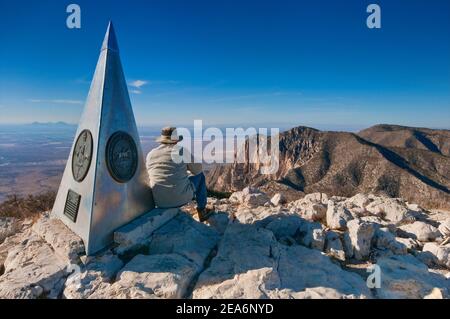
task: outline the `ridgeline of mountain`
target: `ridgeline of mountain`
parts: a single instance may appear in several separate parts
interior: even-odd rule
[[[450,130],[442,130],[423,128],[408,127],[395,125],[381,124],[366,129],[359,132],[358,135],[367,140],[387,147],[427,150],[447,156],[450,156]]]
[[[282,191],[292,197],[302,197],[303,193],[322,192],[342,196],[352,196],[358,193],[379,193],[394,197],[402,197],[412,202],[417,202],[426,207],[450,208],[450,159],[449,155],[450,131],[403,127],[391,125],[378,125],[362,131],[358,134],[343,132],[321,131],[306,127],[297,127],[280,134],[280,166],[278,172],[272,175],[262,175],[259,171],[259,164],[242,163],[216,166],[208,174],[208,188],[218,191],[234,191],[242,189],[249,185],[259,187],[270,193]]]

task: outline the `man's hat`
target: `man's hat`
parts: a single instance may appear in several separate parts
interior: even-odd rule
[[[178,136],[177,131],[175,127],[166,127],[162,129],[160,137],[155,140],[158,142],[164,144],[175,144],[183,140],[183,136]]]

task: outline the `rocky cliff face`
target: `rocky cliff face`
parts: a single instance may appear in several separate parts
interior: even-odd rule
[[[359,194],[349,198],[313,193],[291,202],[282,193],[271,197],[258,189],[246,187],[243,191],[233,193],[229,199],[208,199],[209,205],[214,207],[216,214],[205,224],[199,223],[191,213],[195,209],[192,204],[179,209],[156,210],[117,231],[114,236],[116,243],[95,257],[83,256],[83,242],[59,221],[45,214],[38,221],[6,219],[0,221],[0,284],[0,298],[334,298],[450,298],[450,214],[445,212],[430,212],[401,199]],[[380,288],[367,285],[368,269],[374,265],[380,266]]]
[[[342,196],[352,196],[358,193],[376,193],[394,197],[401,197],[428,207],[450,208],[450,158],[448,154],[448,146],[450,142],[450,134],[446,131],[423,129],[411,129],[386,126],[381,126],[362,131],[359,135],[345,132],[324,132],[305,127],[297,127],[280,134],[280,166],[278,172],[272,175],[262,175],[259,170],[260,165],[250,163],[222,165],[215,167],[208,173],[208,187],[218,191],[238,191],[249,185],[266,189],[271,194],[279,191],[288,192],[291,199],[301,196],[305,193],[322,192]]]

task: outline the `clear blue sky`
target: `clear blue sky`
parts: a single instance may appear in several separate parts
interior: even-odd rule
[[[277,1],[195,0],[61,1],[48,0],[12,1],[0,0],[0,123],[43,121],[64,121],[77,123],[89,88],[108,20],[114,21],[124,67],[138,124],[192,124],[193,119],[204,119],[205,125],[234,124],[306,125],[324,128],[355,128],[381,123],[450,128],[450,0],[353,0]],[[366,6],[377,2],[382,8],[382,30],[371,30],[366,27]],[[82,28],[78,30],[66,28],[66,5],[77,2],[81,7]]]

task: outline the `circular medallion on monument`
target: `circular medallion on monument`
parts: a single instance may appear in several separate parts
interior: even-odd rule
[[[106,160],[108,169],[112,177],[117,181],[121,183],[128,182],[134,175],[136,171],[138,162],[136,145],[132,137],[128,134],[119,130],[109,138],[106,149]]]
[[[92,157],[93,143],[91,132],[88,130],[83,130],[79,135],[76,141],[73,153],[72,160],[72,172],[74,179],[78,182],[82,182],[88,173],[91,162]]]

